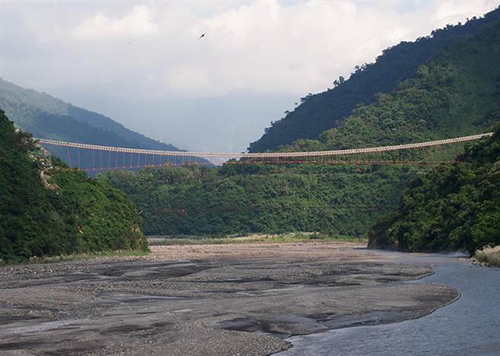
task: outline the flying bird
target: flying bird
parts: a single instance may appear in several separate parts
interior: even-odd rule
[[[202,34],[199,38],[200,39],[204,37],[205,37],[206,33],[206,32]]]

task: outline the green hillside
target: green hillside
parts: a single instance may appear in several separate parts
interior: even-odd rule
[[[472,36],[466,36],[439,53],[434,60],[418,68],[415,77],[403,82],[390,94],[378,94],[376,103],[366,106],[359,106],[339,127],[324,132],[318,140],[297,140],[293,145],[283,147],[282,150],[295,150],[299,151],[337,149],[399,144],[462,136],[482,132],[497,119],[498,99],[500,95],[500,21],[485,27]]]
[[[52,255],[124,249],[147,249],[147,244],[140,230],[141,219],[134,206],[124,194],[105,183],[90,179],[82,172],[67,168],[64,163],[36,147],[28,134],[15,130],[12,124],[0,110],[0,262],[23,260],[33,256],[39,257]]]
[[[369,247],[393,247],[407,251],[424,251],[467,250],[472,253],[476,250],[487,245],[500,245],[500,124],[497,124],[497,130],[493,137],[467,146],[465,154],[452,166],[443,166],[413,181],[408,191],[403,195],[399,208],[380,220],[370,232]]]
[[[175,147],[149,138],[126,128],[122,125],[105,116],[74,106],[52,96],[29,89],[25,89],[0,78],[0,107],[18,128],[31,133],[36,137],[65,141],[112,146],[161,150],[179,150]],[[91,152],[81,150],[80,168],[95,168]],[[51,147],[50,151],[68,164],[75,163],[69,161],[66,149]],[[125,158],[121,153],[112,158],[121,161]],[[103,161],[108,161],[108,154],[104,153]]]
[[[158,169],[148,169],[137,172],[107,172],[99,177],[127,194],[142,212],[145,234],[187,235],[251,233],[255,232],[276,233],[299,231],[318,231],[342,235],[363,236],[379,214],[387,212],[397,204],[401,192],[414,175],[412,170],[401,168],[374,167],[362,168],[354,166],[303,165],[298,167],[287,166],[229,164],[219,168],[166,166]]]
[[[299,139],[318,139],[321,133],[329,129],[338,127],[355,108],[360,105],[366,105],[379,101],[382,96],[378,93],[389,93],[402,82],[415,76],[416,70],[433,59],[447,46],[452,45],[465,36],[469,36],[500,20],[500,8],[487,14],[482,19],[473,19],[462,25],[452,26],[448,25],[445,29],[433,31],[432,35],[413,42],[403,42],[396,46],[389,48],[372,64],[356,66],[355,71],[347,80],[340,78],[336,80],[333,88],[319,94],[306,96],[298,107],[283,118],[272,123],[260,140],[250,144],[249,151],[254,152],[260,152],[277,149],[280,145],[289,145]],[[359,132],[353,127],[356,140],[352,143],[357,145],[367,132]],[[386,126],[391,130],[396,128],[386,119]],[[329,142],[337,142],[338,137],[333,137]],[[426,75],[421,69],[416,75]],[[392,116],[391,121],[395,121],[399,118]],[[377,135],[376,131],[367,134]],[[322,141],[329,138],[323,136]]]

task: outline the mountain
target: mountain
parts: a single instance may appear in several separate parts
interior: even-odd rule
[[[269,150],[274,150],[283,145],[289,145],[299,139],[316,139],[326,130],[339,126],[358,105],[367,105],[377,101],[378,93],[388,93],[395,89],[399,83],[415,76],[416,69],[429,62],[443,49],[465,36],[472,35],[484,28],[500,20],[500,7],[479,19],[474,18],[463,25],[447,26],[443,29],[433,31],[430,36],[421,38],[414,42],[403,42],[396,46],[387,49],[377,58],[375,63],[357,66],[349,79],[340,78],[334,82],[334,87],[316,95],[310,94],[301,99],[301,104],[283,118],[274,122],[260,139],[250,144],[249,152],[263,152]]]
[[[45,93],[41,93],[34,90],[23,88],[0,78],[0,107],[18,128],[32,133],[35,137],[108,146],[161,150],[179,151],[176,147],[152,139],[128,129],[108,117],[72,105]],[[82,151],[81,157],[80,168],[93,168],[94,163],[90,152]],[[54,147],[49,150],[71,165],[65,149]],[[112,158],[121,162],[125,157],[118,154]],[[109,159],[108,154],[104,153],[104,160]]]
[[[500,20],[483,26],[473,35],[467,35],[457,40],[451,45],[436,54],[434,59],[416,69],[416,76],[401,83],[390,93],[376,95],[376,101],[369,105],[360,105],[336,128],[328,130],[321,134],[318,140],[298,140],[289,146],[282,146],[283,150],[305,151],[339,149],[392,145],[464,136],[482,132],[493,123],[499,120],[498,115],[500,92]]]
[[[63,162],[36,146],[29,134],[16,130],[12,122],[0,110],[0,262],[22,261],[29,258],[65,254],[123,249],[147,249],[147,243],[140,229],[141,219],[134,206],[124,194],[105,183],[88,178],[84,172],[68,168]]]
[[[398,208],[380,220],[369,233],[369,246],[379,248],[391,247],[406,251],[420,251],[467,250],[471,253],[487,245],[500,245],[500,121],[496,126],[496,131],[493,137],[468,145],[465,154],[452,166],[446,166],[436,169],[412,182],[409,189],[403,196]]]

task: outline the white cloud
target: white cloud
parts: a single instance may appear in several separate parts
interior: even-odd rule
[[[182,59],[182,76],[177,68],[167,68],[169,89],[174,93],[196,97],[225,94],[238,90],[245,89],[261,92],[299,94],[311,91],[318,91],[330,86],[332,81],[340,75],[348,75],[354,65],[372,61],[385,48],[404,40],[412,40],[450,22],[464,20],[463,14],[481,14],[493,8],[494,1],[481,1],[449,7],[449,3],[431,3],[412,13],[401,14],[394,9],[402,3],[380,6],[350,2],[328,1],[309,1],[283,7],[277,0],[265,1],[255,1],[217,14],[208,18],[196,19],[188,27],[187,33],[194,37],[208,30],[207,36]],[[193,74],[188,78],[185,73]],[[187,49],[180,45],[180,50]]]
[[[460,21],[464,22],[465,18],[471,18],[475,16],[480,16],[488,11],[492,11],[493,5],[500,6],[500,1],[484,1],[479,0],[475,1],[449,1],[439,2],[433,14],[432,18],[440,27],[450,23],[456,23]]]
[[[263,93],[286,94],[297,96],[326,89],[340,75],[347,76],[355,65],[373,61],[382,50],[403,40],[410,40],[429,34],[433,29],[479,15],[495,7],[499,0],[481,0],[470,2],[413,2],[414,11],[398,11],[408,3],[400,1],[382,3],[310,0],[284,4],[277,0],[255,1],[240,3],[169,3],[159,2],[137,5],[126,3],[102,5],[80,3],[77,8],[66,3],[44,7],[45,12],[24,10],[26,22],[41,46],[58,48],[53,57],[45,63],[37,63],[35,67],[44,66],[66,68],[79,67],[78,73],[60,73],[59,79],[51,76],[51,81],[60,79],[61,85],[70,80],[85,86],[97,81],[102,85],[114,86],[123,95],[138,95],[153,96],[162,95],[196,97],[224,96],[236,91],[246,90]],[[198,41],[199,35],[205,32],[208,36]],[[164,79],[151,81],[152,77]]]
[[[72,31],[73,36],[77,39],[92,40],[127,39],[131,39],[144,36],[147,36],[158,33],[157,25],[152,20],[152,16],[150,7],[143,5],[139,5],[133,7],[130,13],[123,17],[118,18],[109,17],[100,12],[94,16],[85,20]]]

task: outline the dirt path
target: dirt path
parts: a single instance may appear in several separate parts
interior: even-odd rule
[[[419,317],[455,299],[459,294],[452,288],[437,284],[405,284],[401,282],[422,277],[433,271],[426,267],[397,264],[374,252],[366,251],[361,244],[349,243],[308,243],[276,244],[265,243],[225,245],[172,246],[154,247],[151,256],[130,258],[109,258],[44,265],[12,266],[0,268],[0,353],[7,355],[63,355],[68,354],[105,355],[267,355],[290,347],[284,339],[292,335],[310,334],[347,326],[386,323]]]

